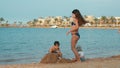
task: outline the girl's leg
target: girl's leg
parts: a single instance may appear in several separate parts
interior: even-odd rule
[[[78,61],[80,61],[80,57],[76,49],[76,46],[77,42],[79,39],[76,35],[72,35],[71,44],[71,48],[75,56],[75,59]]]

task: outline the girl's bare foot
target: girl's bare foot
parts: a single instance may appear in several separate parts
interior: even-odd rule
[[[72,61],[75,62],[78,60],[75,58],[73,58]]]
[[[81,60],[79,59],[77,59],[76,62],[81,62]]]

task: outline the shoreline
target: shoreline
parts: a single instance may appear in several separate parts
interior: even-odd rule
[[[62,63],[48,64],[37,63],[25,64],[18,64],[4,65],[0,65],[0,68],[120,68],[120,55],[116,55],[118,56],[113,56],[105,58],[97,58],[89,59],[84,62],[80,62],[70,63]]]
[[[120,27],[94,27],[90,26],[92,27],[79,27],[79,28],[92,29],[120,29]],[[54,29],[56,28],[46,27],[0,27],[1,28],[49,28]],[[67,28],[71,28],[69,27],[57,27],[60,28],[65,28],[63,29]]]

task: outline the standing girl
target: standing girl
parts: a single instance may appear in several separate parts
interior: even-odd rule
[[[72,36],[71,41],[71,48],[75,56],[75,59],[72,61],[80,61],[80,57],[77,50],[76,49],[76,45],[80,37],[80,35],[78,31],[79,31],[79,27],[86,23],[86,22],[82,16],[79,10],[77,9],[76,9],[72,11],[72,15],[73,21],[71,24],[71,28],[66,34],[68,35],[70,32]]]

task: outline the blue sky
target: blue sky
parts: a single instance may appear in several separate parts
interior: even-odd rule
[[[43,17],[48,16],[70,16],[73,9],[79,9],[83,16],[84,15],[93,15],[97,17],[100,16],[120,16],[120,0],[0,0],[0,17],[3,17],[11,23],[13,23],[13,21],[21,21],[25,22],[41,16]]]

